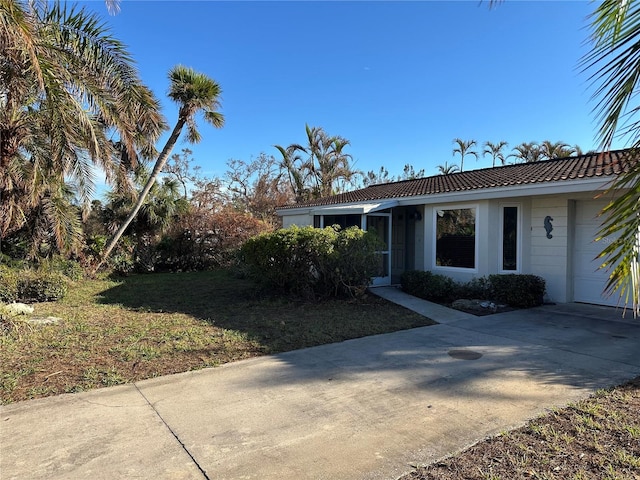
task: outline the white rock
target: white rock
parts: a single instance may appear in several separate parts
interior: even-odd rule
[[[33,307],[23,303],[17,303],[15,302],[10,304],[4,305],[3,309],[6,314],[13,315],[28,315],[33,313],[34,309]]]

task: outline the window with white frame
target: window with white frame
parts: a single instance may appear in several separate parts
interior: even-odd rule
[[[435,209],[435,266],[473,269],[476,268],[476,208],[471,206],[466,208],[449,208]]]

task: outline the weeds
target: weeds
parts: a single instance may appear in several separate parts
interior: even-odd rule
[[[430,320],[374,297],[358,300],[297,303],[258,291],[253,283],[219,271],[173,274],[133,275],[124,279],[76,281],[62,302],[35,304],[37,316],[54,316],[62,319],[57,326],[34,327],[23,322],[0,334],[0,392],[2,404],[64,393],[71,393],[217,365],[250,357],[431,324]]]

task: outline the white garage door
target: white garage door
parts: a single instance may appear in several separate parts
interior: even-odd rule
[[[594,259],[605,247],[605,242],[612,242],[615,238],[608,238],[595,242],[601,225],[602,218],[597,216],[607,203],[607,201],[595,201],[576,201],[575,244],[573,261],[574,281],[574,300],[580,302],[616,306],[618,302],[618,298],[614,296],[608,297],[603,293],[608,277],[607,271],[598,268],[602,261]]]

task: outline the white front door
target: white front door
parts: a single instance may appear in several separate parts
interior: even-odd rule
[[[379,237],[382,242],[382,248],[378,253],[380,257],[380,276],[374,277],[372,281],[373,286],[391,285],[391,235],[392,219],[390,213],[371,213],[366,216],[366,221],[365,230],[374,232]]]

